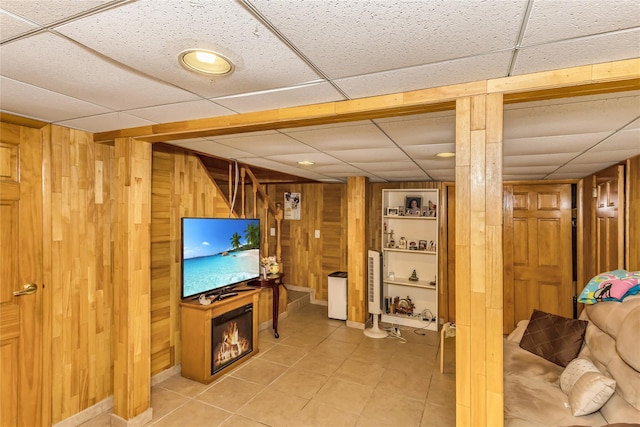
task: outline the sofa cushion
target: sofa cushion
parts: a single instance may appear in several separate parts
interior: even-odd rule
[[[620,328],[616,342],[616,349],[618,354],[623,360],[637,371],[640,371],[640,351],[638,331],[640,331],[640,310],[635,310],[627,315],[624,320],[624,327]]]
[[[583,320],[571,319],[566,318],[534,309],[521,341],[520,342],[520,347],[526,350],[561,366],[565,367],[569,362],[577,357],[582,346],[585,332],[588,322]]]
[[[614,392],[616,383],[613,379],[607,377],[600,372],[590,360],[577,358],[570,362],[560,376],[560,386],[563,392],[567,394],[573,415],[578,416],[586,415],[597,411],[607,402]]]

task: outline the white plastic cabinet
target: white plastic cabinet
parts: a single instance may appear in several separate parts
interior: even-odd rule
[[[439,230],[438,189],[382,189],[382,214],[383,292],[383,310],[382,321],[402,325],[438,331],[438,243]]]

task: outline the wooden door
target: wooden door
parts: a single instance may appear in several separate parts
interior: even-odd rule
[[[42,369],[42,273],[42,136],[39,130],[1,123],[0,136],[0,358],[0,426],[39,426],[43,424]],[[34,293],[14,297],[14,292],[23,291],[25,284],[34,283],[38,288]]]
[[[615,165],[596,174],[596,244],[595,248],[596,260],[596,274],[607,271],[624,268],[624,222],[621,216],[622,199],[624,195],[624,165]]]
[[[572,267],[571,196],[571,184],[536,184],[534,185],[523,185],[505,186],[504,262],[505,305],[513,304],[512,308],[505,308],[504,328],[506,334],[513,329],[517,321],[529,318],[534,308],[567,317],[572,317],[573,298]]]

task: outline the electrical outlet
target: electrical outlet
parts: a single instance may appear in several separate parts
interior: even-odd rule
[[[270,229],[270,236],[275,236],[276,234],[276,229],[272,227]]]
[[[316,239],[320,238],[320,230],[315,230],[315,238],[318,238]]]

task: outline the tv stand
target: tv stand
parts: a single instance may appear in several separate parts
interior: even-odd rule
[[[180,302],[181,312],[181,354],[182,376],[197,381],[207,384],[249,359],[258,351],[258,299],[259,289],[251,289],[252,292],[244,292],[234,295],[226,292],[224,300],[217,299],[208,305],[200,305],[197,301],[187,300]],[[253,352],[215,373],[212,373],[212,344],[212,319],[249,303],[253,304],[252,334],[253,342]]]

